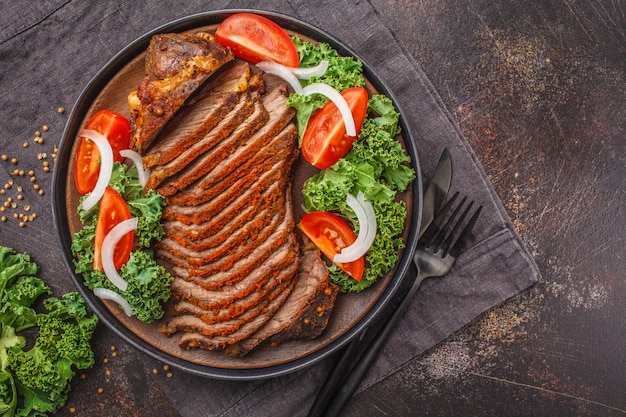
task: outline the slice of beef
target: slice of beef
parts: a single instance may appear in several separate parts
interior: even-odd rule
[[[210,131],[202,138],[190,147],[186,149],[176,158],[166,164],[153,167],[149,176],[146,182],[145,189],[156,189],[158,185],[167,178],[172,176],[184,169],[198,157],[215,146],[226,137],[250,115],[254,110],[254,105],[255,101],[250,93],[247,91],[240,94],[239,101],[235,108],[229,113]]]
[[[244,61],[236,60],[224,65],[217,74],[205,83],[197,94],[190,98],[187,102],[163,129],[156,140],[143,157],[144,168],[148,168],[158,165],[162,165],[174,159],[194,143],[203,137],[219,123],[227,114],[231,112],[239,101],[239,95],[248,88],[248,83],[250,76],[250,66]]]
[[[189,239],[179,236],[166,234],[157,245],[157,247],[171,247],[170,252],[189,258],[195,258],[202,259],[204,264],[210,263],[217,258],[226,256],[240,250],[250,243],[267,239],[282,223],[292,222],[292,216],[284,206],[280,210],[263,209],[250,221],[240,228],[231,229],[225,228],[216,234],[202,239]]]
[[[157,34],[152,37],[145,56],[145,66],[146,78],[141,82],[136,91],[130,93],[128,100],[131,112],[131,120],[134,127],[134,132],[131,138],[131,147],[142,155],[164,126],[199,86],[224,64],[234,59],[232,52],[218,43],[211,34],[201,32],[193,34],[186,33],[176,34]]]
[[[281,176],[281,172],[268,171],[247,190],[230,190],[215,199],[197,206],[177,206],[169,205],[164,208],[163,213],[163,219],[168,220],[176,220],[186,224],[198,224],[209,221],[214,224],[214,231],[219,230],[225,223],[218,222],[228,213],[228,221],[242,210],[252,204],[261,204],[265,201],[270,201],[279,198],[283,193],[284,188],[287,186],[287,180]]]
[[[220,163],[200,181],[192,184],[203,189],[208,189],[213,187],[227,176],[246,160],[250,158],[262,148],[266,146],[270,143],[272,138],[282,132],[281,139],[285,141],[285,151],[288,151],[295,143],[297,136],[297,129],[293,123],[290,123],[295,113],[293,108],[286,107],[286,103],[288,95],[286,86],[282,85],[267,93],[263,99],[263,104],[270,114],[270,119],[266,125],[262,128],[243,146],[238,149]]]
[[[249,141],[235,152],[241,158],[237,159],[230,157],[219,163],[210,174],[221,179],[208,188],[201,187],[200,183],[206,181],[206,178],[200,179],[185,189],[166,199],[168,204],[181,206],[201,204],[220,195],[232,187],[240,190],[248,188],[252,182],[266,171],[271,170],[278,160],[285,161],[294,161],[297,150],[297,130],[293,125],[289,125],[277,135],[270,139],[268,143],[246,160],[246,154],[251,153],[250,147],[256,147],[256,143]],[[259,138],[260,144],[263,138]]]
[[[205,239],[218,234],[223,234],[241,227],[253,220],[257,214],[265,210],[279,210],[284,203],[284,193],[281,193],[277,185],[265,191],[261,199],[257,201],[254,205],[245,206],[239,210],[232,210],[227,208],[225,212],[213,218],[201,223],[195,224],[193,223],[187,224],[177,220],[169,220],[162,223],[167,235],[177,234],[186,239],[193,240]]]
[[[200,251],[196,251],[186,247],[171,239],[165,238],[158,242],[157,248],[166,250],[181,260],[177,265],[188,265],[187,269],[194,269],[200,266],[207,268],[211,267],[216,271],[226,271],[234,263],[248,256],[252,251],[271,250],[272,246],[270,240],[275,240],[279,247],[286,238],[283,234],[289,231],[293,224],[291,215],[287,216],[284,210],[277,212],[271,222],[266,225],[255,239],[248,239],[245,233],[233,233],[231,238],[216,248],[211,248]]]
[[[318,250],[310,250],[303,254],[299,267],[297,284],[287,300],[271,319],[258,331],[247,338],[226,348],[226,353],[235,356],[243,356],[264,342],[271,343],[278,343],[291,338],[312,337],[318,336],[326,326],[338,292],[338,287],[328,281],[328,272]]]
[[[204,154],[199,156],[182,171],[164,181],[158,188],[158,192],[165,196],[171,196],[204,176],[216,166],[219,162],[227,157],[231,154],[243,143],[247,140],[265,124],[269,119],[269,114],[256,94],[253,94],[254,102],[254,111],[238,126],[228,136],[224,138],[215,146]]]
[[[234,343],[245,340],[265,325],[281,307],[289,296],[293,289],[296,281],[292,280],[290,285],[286,288],[266,306],[264,310],[252,320],[245,323],[235,332],[224,336],[218,336],[208,337],[197,331],[188,331],[182,334],[178,342],[179,346],[185,349],[194,348],[201,348],[209,350],[225,349]]]
[[[282,269],[299,261],[298,247],[294,236],[279,248],[267,259],[263,262],[258,264],[251,273],[232,285],[221,285],[217,290],[208,290],[197,284],[178,277],[173,280],[171,288],[174,299],[185,300],[207,309],[219,308],[247,296],[263,287],[273,277],[277,276]]]
[[[237,331],[246,323],[256,319],[260,315],[268,313],[268,305],[275,299],[279,297],[289,288],[292,283],[290,279],[283,279],[290,273],[289,269],[285,269],[282,273],[284,277],[278,277],[274,281],[278,283],[265,297],[249,307],[239,315],[231,315],[221,314],[221,309],[215,314],[211,311],[204,310],[192,304],[188,309],[189,311],[174,317],[165,324],[161,329],[162,333],[170,335],[180,331],[194,331],[199,333],[206,337],[225,336],[233,333]],[[223,320],[215,320],[216,316],[223,318]],[[226,313],[230,311],[227,307],[223,309]]]
[[[238,299],[231,303],[219,308],[205,309],[193,303],[183,300],[178,300],[175,304],[173,310],[173,316],[193,314],[199,317],[208,324],[226,321],[240,316],[247,311],[263,304],[264,300],[271,297],[277,291],[284,290],[289,283],[293,280],[293,273],[292,268],[285,268],[277,275],[276,279],[269,280],[260,290],[252,293],[245,297]]]

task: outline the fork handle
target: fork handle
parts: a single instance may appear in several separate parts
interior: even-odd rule
[[[381,351],[395,326],[404,313],[425,277],[419,274],[392,314],[363,353],[348,375],[346,377],[329,407],[323,415],[329,417],[337,417],[349,401]]]

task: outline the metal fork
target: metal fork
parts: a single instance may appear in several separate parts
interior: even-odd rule
[[[478,207],[468,222],[463,226],[474,204],[473,200],[461,211],[467,200],[466,196],[455,208],[450,216],[446,216],[459,196],[458,191],[441,209],[419,241],[413,260],[417,268],[417,275],[413,283],[391,315],[355,363],[354,359],[366,338],[369,328],[362,331],[360,336],[350,344],[326,381],[308,415],[310,417],[322,416],[331,417],[339,415],[354,393],[381,351],[386,341],[423,281],[430,277],[442,277],[452,268],[475,224],[482,208]],[[334,388],[343,381],[339,389]],[[456,216],[461,212],[460,218]]]

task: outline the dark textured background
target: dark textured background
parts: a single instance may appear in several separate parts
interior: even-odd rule
[[[624,215],[625,143],[626,6],[624,2],[548,1],[370,1],[380,18],[423,69],[472,146],[504,204],[515,227],[539,264],[543,280],[528,292],[488,312],[444,342],[406,364],[403,369],[360,393],[345,411],[348,416],[419,415],[525,416],[532,415],[618,416],[626,414],[626,306],[624,243],[626,220]],[[58,415],[178,416],[162,388],[181,374],[169,379],[163,365],[138,353],[105,328],[99,328],[96,350],[98,365],[75,382],[68,406]],[[155,2],[143,7],[159,11],[160,20],[148,28],[133,24],[132,8],[118,9],[86,3],[102,12],[100,31],[127,25],[116,43],[105,45],[108,55],[82,63],[80,50],[72,51],[72,62],[65,66],[48,66],[50,49],[37,50],[29,66],[54,80],[40,84],[41,100],[12,99],[19,110],[13,123],[33,128],[3,141],[25,142],[44,124],[51,126],[44,147],[49,152],[63,128],[65,117],[56,113],[56,106],[70,108],[73,102],[59,103],[54,98],[59,85],[66,87],[60,94],[75,99],[83,84],[76,86],[75,81],[95,72],[116,52],[149,29],[192,12],[210,9],[210,3],[186,5],[185,10]],[[44,1],[31,4],[11,3],[18,18],[0,29],[0,43],[29,30],[39,21],[37,40],[49,45],[47,27],[56,23],[55,10],[70,2]],[[28,234],[13,238],[19,228],[0,224],[3,244],[14,243],[19,249],[41,253],[43,242],[54,242],[54,231],[29,223]],[[25,54],[18,48],[0,57],[1,81],[21,75],[11,72],[10,62]],[[49,191],[49,181],[34,153],[24,153],[31,159],[19,162],[36,168],[45,191]],[[64,275],[62,262],[47,266],[46,275]],[[70,281],[56,280],[56,292],[74,289]],[[34,204],[42,197],[27,189],[26,199]],[[39,203],[39,216],[51,216],[49,206]],[[55,34],[59,49],[64,49],[63,34]],[[79,6],[74,17],[81,25]],[[0,109],[4,118],[12,109]]]

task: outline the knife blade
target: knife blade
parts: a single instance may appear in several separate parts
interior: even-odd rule
[[[445,147],[441,155],[428,186],[424,194],[423,199],[422,219],[420,224],[419,237],[421,237],[432,221],[436,212],[438,211],[444,202],[450,186],[452,174],[452,165],[449,150]]]

